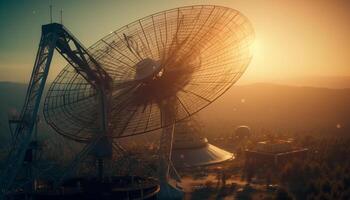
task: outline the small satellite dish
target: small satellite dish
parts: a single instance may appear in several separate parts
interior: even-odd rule
[[[241,125],[242,126],[237,126],[234,133],[234,137],[241,139],[250,137],[251,135],[251,128],[249,126]]]

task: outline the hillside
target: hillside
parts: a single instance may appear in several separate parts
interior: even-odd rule
[[[10,133],[9,132],[8,117],[9,113],[13,112],[16,110],[20,110],[21,107],[23,103],[25,97],[26,87],[24,84],[16,83],[4,82],[0,82],[0,136],[0,141],[4,141]]]
[[[207,126],[207,134],[214,134],[219,135],[232,133],[233,129],[236,125],[245,124],[251,126],[255,132],[277,132],[308,133],[343,134],[350,133],[350,89],[334,89],[307,87],[288,86],[262,83],[243,86],[235,86],[210,106],[199,114]]]
[[[265,132],[292,133],[303,133],[346,134],[350,134],[350,89],[334,89],[290,86],[261,83],[242,86],[235,86],[215,102],[198,114],[204,125],[204,131],[207,135],[215,137],[221,135],[232,134],[235,126],[243,124],[251,126],[254,132],[259,133]],[[9,111],[15,109],[20,110],[25,96],[26,88],[25,84],[2,82],[0,85],[0,96],[1,100],[0,109],[0,138],[2,142],[9,135],[7,117]],[[42,128],[47,129],[42,124]]]

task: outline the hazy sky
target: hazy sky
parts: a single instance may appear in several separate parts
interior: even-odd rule
[[[251,64],[243,78],[245,82],[283,80],[297,77],[312,76],[350,76],[350,1],[344,0],[289,0],[218,0],[206,1],[184,0],[128,0],[123,1],[111,0],[53,0],[54,20],[59,22],[59,10],[63,8],[63,23],[87,47],[108,33],[139,18],[164,10],[186,5],[199,4],[214,4],[226,6],[239,10],[251,20],[256,33],[255,54]],[[49,22],[49,0],[0,0],[0,81],[8,81],[27,82],[30,77],[40,37],[41,25]],[[49,78],[50,82],[63,67],[66,62],[56,54]]]

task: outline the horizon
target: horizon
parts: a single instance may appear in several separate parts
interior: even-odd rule
[[[253,81],[247,80],[243,77],[240,78],[233,87],[236,86],[246,86],[258,84],[271,84],[284,86],[305,87],[319,88],[332,89],[349,89],[350,87],[350,76],[309,76],[305,77],[294,77],[289,79],[279,80],[274,80],[262,81],[264,80],[258,81]],[[0,83],[6,83],[21,84],[28,85],[28,82],[22,81],[23,82],[18,81],[14,81],[0,80]],[[47,86],[45,87],[49,87],[53,81],[52,79],[51,81],[47,81]]]

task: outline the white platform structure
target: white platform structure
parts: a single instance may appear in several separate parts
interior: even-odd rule
[[[182,123],[177,124],[175,128],[173,149],[172,154],[172,162],[176,168],[194,167],[203,166],[216,164],[235,159],[234,154],[213,145],[208,142],[207,138],[201,136],[201,132],[198,124],[193,121],[193,119]]]

